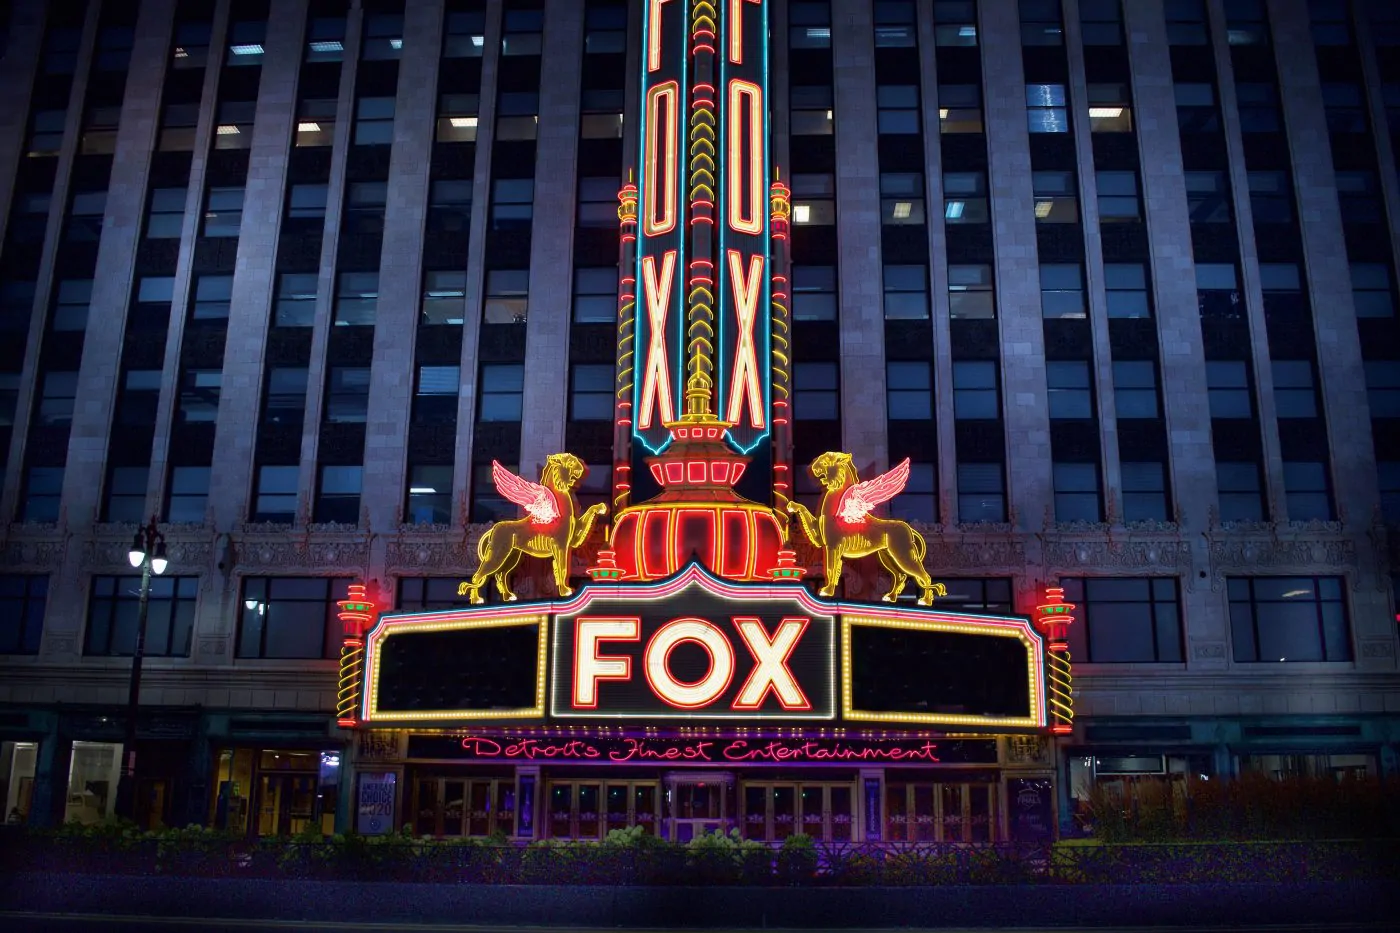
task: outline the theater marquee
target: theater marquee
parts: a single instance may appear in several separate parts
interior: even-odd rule
[[[361,718],[369,724],[467,725],[485,720],[537,724],[553,721],[723,722],[727,721],[919,724],[967,731],[1045,728],[1044,641],[1025,618],[968,615],[900,605],[850,604],[818,599],[797,583],[758,584],[725,582],[693,563],[671,579],[651,583],[588,585],[570,599],[524,605],[384,615],[366,636]],[[740,754],[717,748],[666,751],[684,761],[703,755]],[[791,756],[839,754],[814,746]]]

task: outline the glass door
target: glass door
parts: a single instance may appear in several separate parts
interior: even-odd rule
[[[301,834],[315,817],[316,804],[317,776],[313,774],[279,773],[264,773],[259,777],[257,810],[258,814],[257,833],[261,836],[287,836]]]
[[[549,808],[549,836],[555,838],[600,839],[611,830],[640,825],[649,832],[654,832],[658,820],[657,807],[659,796],[659,782],[554,781],[550,783],[548,792]]]
[[[430,777],[415,781],[415,797],[412,807],[416,835],[451,837],[484,837],[499,833],[509,835],[515,833],[515,791],[513,778],[489,779],[469,779]]]
[[[712,776],[699,777],[687,775],[677,775],[668,780],[670,835],[673,841],[686,842],[695,837],[722,829],[727,825],[726,780],[717,780]]]
[[[762,782],[745,784],[742,798],[744,802],[743,831],[745,838],[768,842],[780,842],[792,835],[802,833],[822,841],[852,841],[854,786],[848,783],[823,783]]]
[[[1000,839],[997,817],[998,785],[989,783],[886,783],[885,837],[892,842],[991,842]]]

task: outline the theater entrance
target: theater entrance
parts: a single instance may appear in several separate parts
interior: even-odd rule
[[[666,775],[667,799],[668,803],[666,835],[674,842],[687,842],[695,837],[728,828],[730,811],[729,794],[734,782],[733,774],[717,772],[677,772]]]
[[[848,842],[853,840],[853,802],[855,798],[855,783],[844,782],[744,781],[742,792],[743,809],[742,830],[744,838],[764,842],[780,842],[793,834],[803,833],[818,841]]]

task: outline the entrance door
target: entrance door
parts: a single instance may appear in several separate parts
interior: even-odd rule
[[[609,831],[639,825],[649,832],[654,832],[658,821],[659,783],[655,781],[621,781],[573,780],[550,782],[547,793],[549,836],[553,838],[600,839]]]
[[[674,775],[668,778],[668,833],[673,842],[686,842],[697,836],[724,829],[728,824],[727,790],[730,782],[726,779],[709,776]]]
[[[316,795],[318,780],[317,774],[285,773],[264,773],[259,776],[257,809],[258,817],[257,831],[259,836],[287,836],[302,833],[316,816]]]
[[[1000,840],[997,809],[998,785],[991,783],[918,783],[886,783],[886,839],[893,842],[991,842]]]
[[[822,841],[851,841],[854,785],[849,783],[746,782],[743,789],[743,831],[745,838],[768,842],[779,842],[796,833],[802,833]]]
[[[483,837],[498,833],[512,835],[515,831],[515,787],[513,778],[487,779],[466,779],[427,777],[415,781],[415,795],[411,810],[415,815],[415,830],[419,835],[452,837],[463,836]]]

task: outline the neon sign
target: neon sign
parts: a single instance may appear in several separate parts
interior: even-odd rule
[[[929,739],[881,740],[809,739],[688,739],[654,738],[581,739],[569,737],[537,737],[502,735],[470,735],[461,737],[459,757],[479,761],[564,761],[577,763],[622,764],[670,763],[675,764],[827,764],[860,762],[945,763],[941,752],[942,742]],[[966,757],[964,749],[957,747],[952,757],[956,761]],[[995,748],[991,747],[991,760],[995,761]],[[953,746],[964,746],[966,742],[953,742]]]

